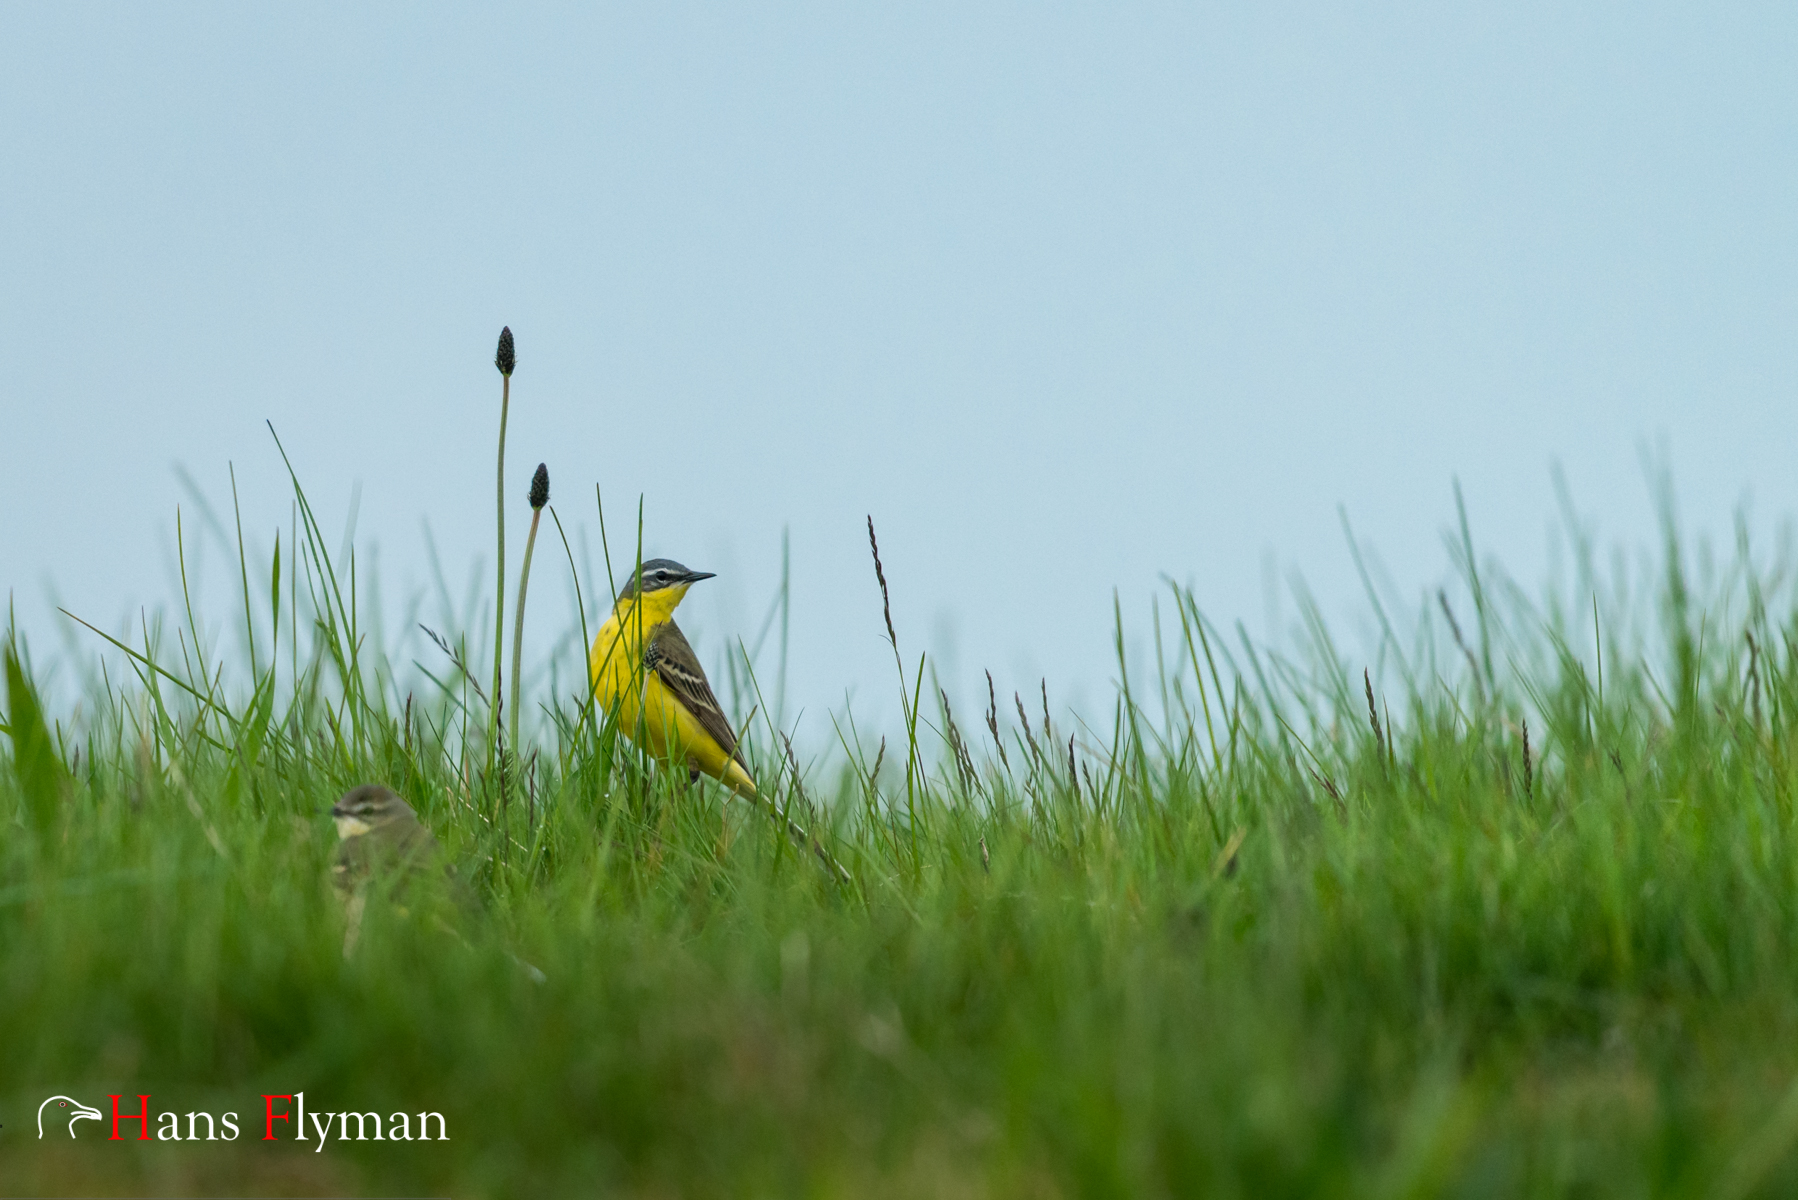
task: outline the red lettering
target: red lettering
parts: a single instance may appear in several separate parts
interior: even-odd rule
[[[110,1096],[113,1116],[111,1136],[109,1140],[121,1140],[118,1130],[120,1120],[139,1120],[141,1129],[139,1140],[152,1140],[148,1131],[148,1105],[149,1095],[140,1095],[140,1114],[123,1114],[119,1112],[118,1103],[121,1097],[115,1094]]]
[[[293,1100],[293,1095],[265,1095],[263,1097],[265,1101],[265,1136],[263,1140],[277,1140],[272,1128],[272,1121],[277,1120],[291,1120],[291,1114],[277,1114],[273,1112],[273,1101],[277,1099]]]

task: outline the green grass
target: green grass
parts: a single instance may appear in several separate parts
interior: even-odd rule
[[[347,564],[332,562],[296,486],[301,522],[279,558],[243,571],[242,647],[222,663],[196,649],[222,643],[189,608],[124,652],[94,639],[113,670],[74,713],[44,714],[25,666],[9,666],[0,809],[0,1189],[9,1193],[918,1196],[1776,1196],[1798,1187],[1798,869],[1793,790],[1798,750],[1798,628],[1745,563],[1697,597],[1670,535],[1655,602],[1594,604],[1600,639],[1576,602],[1540,613],[1474,571],[1471,537],[1455,545],[1474,603],[1454,636],[1430,613],[1408,648],[1387,630],[1384,689],[1333,650],[1320,620],[1298,658],[1222,636],[1177,588],[1153,676],[1128,678],[1097,733],[998,698],[995,726],[964,712],[952,735],[913,658],[898,654],[913,739],[889,731],[881,772],[851,739],[794,794],[784,748],[758,733],[758,775],[855,873],[843,889],[757,811],[644,766],[594,714],[536,695],[549,714],[503,776],[487,770],[488,711],[446,657],[427,663],[443,687],[370,647]],[[351,961],[325,874],[334,835],[321,810],[352,783],[386,780],[413,801],[473,883],[483,912],[373,904]],[[155,1111],[238,1113],[236,1143],[107,1142],[110,1120],[36,1140],[32,1110],[56,1091],[100,1105],[149,1092]],[[311,1110],[442,1111],[449,1142],[261,1143],[261,1094],[304,1090]]]

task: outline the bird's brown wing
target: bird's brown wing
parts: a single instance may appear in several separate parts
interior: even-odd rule
[[[426,827],[409,814],[382,824],[362,834],[338,842],[331,869],[332,886],[343,900],[363,888],[377,875],[394,872],[396,890],[403,888],[405,877],[441,856],[439,845]]]
[[[671,620],[652,629],[645,655],[645,666],[653,670],[661,681],[728,755],[746,767],[738,750],[736,736],[709,684],[692,648],[676,624]]]

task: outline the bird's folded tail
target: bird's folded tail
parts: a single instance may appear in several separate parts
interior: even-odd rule
[[[740,760],[734,757],[726,762],[721,781],[740,797],[763,809],[778,824],[784,824],[786,832],[796,845],[811,849],[834,882],[845,885],[852,883],[852,875],[829,851],[819,840],[810,834],[787,814],[780,812],[768,798],[762,795],[748,775]]]
[[[745,799],[756,801],[760,800],[760,794],[753,781],[749,776],[740,759],[733,757],[727,760],[719,779],[735,793]]]

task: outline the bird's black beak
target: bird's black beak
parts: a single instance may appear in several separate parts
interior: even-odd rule
[[[689,571],[683,581],[689,584],[703,580],[715,577],[715,573],[705,572]]]

